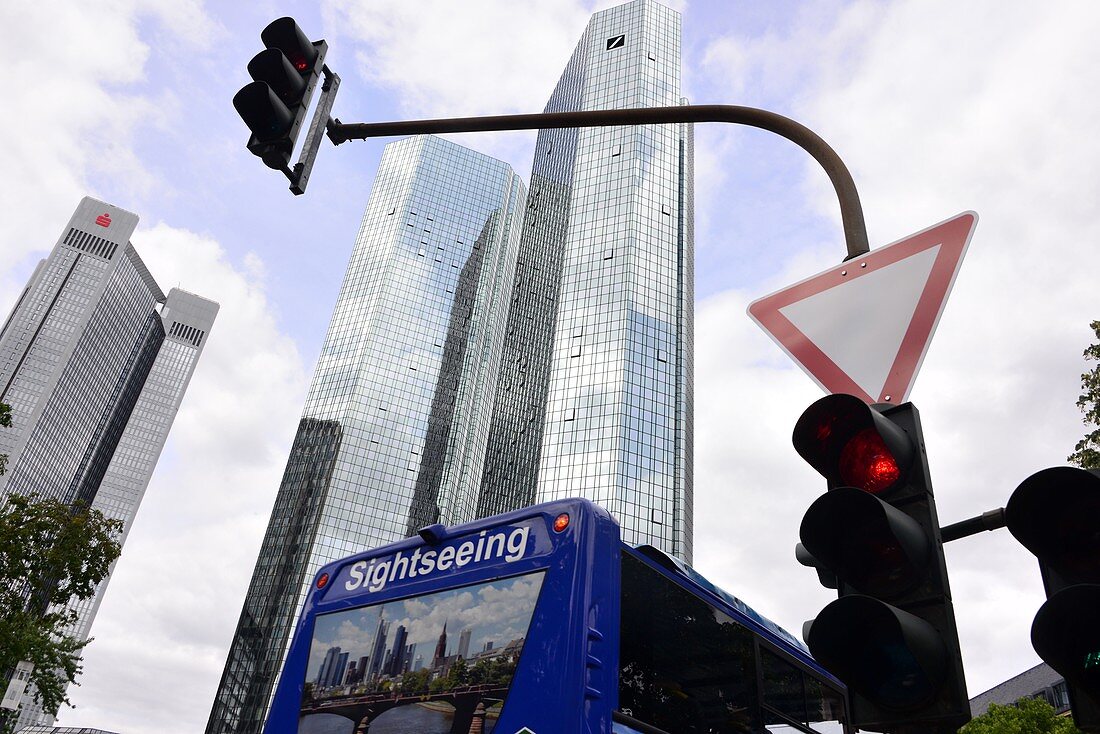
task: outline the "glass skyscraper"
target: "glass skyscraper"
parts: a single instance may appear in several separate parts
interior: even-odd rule
[[[516,278],[479,507],[483,516],[562,497],[584,496],[606,507],[620,522],[626,543],[651,544],[686,561],[691,561],[692,493],[693,170],[692,129],[687,124],[540,131],[537,143]],[[687,102],[680,97],[680,19],[677,13],[650,0],[637,0],[594,14],[546,107],[545,112],[680,105]]]
[[[314,376],[206,730],[211,734],[261,732],[294,622],[316,568],[365,548],[401,539],[434,522],[457,523],[474,519],[491,412],[515,270],[526,188],[508,165],[439,138],[422,136],[391,143],[385,149]]]
[[[0,500],[9,493],[35,494],[69,503],[84,503],[124,522],[124,542],[219,307],[211,301],[175,288],[165,297],[129,241],[139,219],[134,214],[90,198],[83,199],[47,260],[40,262],[0,332],[0,401],[11,406],[13,427],[0,430],[0,452],[9,455],[7,473],[0,478]],[[79,617],[70,634],[85,640],[108,581],[104,579],[93,598],[73,603]],[[27,693],[16,726],[49,721]]]

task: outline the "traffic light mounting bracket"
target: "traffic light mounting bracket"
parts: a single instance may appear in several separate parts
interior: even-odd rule
[[[290,181],[290,189],[296,196],[304,193],[318,152],[324,130],[332,121],[330,115],[340,83],[340,77],[323,64],[321,71],[325,77],[321,89],[321,94],[315,111],[298,161],[292,169],[283,169],[284,173]]]

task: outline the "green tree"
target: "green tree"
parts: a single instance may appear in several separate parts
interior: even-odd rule
[[[408,693],[427,693],[429,689],[430,671],[426,669],[422,669],[418,671],[409,671],[404,674],[402,678],[401,687],[402,691]]]
[[[452,665],[448,675],[447,689],[452,689],[469,684],[469,673],[466,661],[459,656]]]
[[[1087,433],[1082,440],[1077,443],[1074,451],[1068,458],[1069,462],[1085,469],[1100,469],[1100,363],[1090,371],[1081,375],[1082,392],[1076,403],[1084,415],[1084,422],[1087,426],[1095,426],[1095,430]],[[1087,361],[1100,361],[1100,321],[1093,321],[1090,325],[1098,341],[1085,349],[1083,354]]]
[[[959,729],[959,734],[1080,734],[1070,717],[1057,717],[1052,706],[1043,699],[1025,699],[1018,700],[1015,705],[1005,705],[991,704],[987,712],[971,721]]]
[[[107,576],[111,565],[121,552],[117,537],[122,529],[122,521],[108,518],[99,511],[39,497],[12,494],[0,501],[0,679],[5,687],[18,661],[29,661],[35,666],[30,680],[36,688],[35,698],[47,713],[55,714],[62,704],[70,704],[64,690],[81,671],[81,650],[87,642],[69,635],[78,615],[68,604],[73,599],[85,600],[93,595],[99,582]],[[8,716],[6,722],[0,717],[0,731],[9,731],[14,724],[14,716]]]
[[[477,685],[489,683],[492,671],[492,665],[490,661],[483,659],[477,662],[470,670],[469,675],[470,684]]]

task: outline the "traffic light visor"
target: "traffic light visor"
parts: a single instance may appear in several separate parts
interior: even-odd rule
[[[918,522],[904,513],[863,491],[850,487],[834,489],[820,497],[809,508],[800,527],[800,538],[804,547],[814,559],[849,585],[864,593],[887,598],[896,597],[919,585],[927,574],[930,541]]]
[[[1058,591],[1041,607],[1034,620],[1031,633],[1033,645],[1038,655],[1067,680],[1100,703],[1100,584],[1080,584]]]
[[[1025,479],[1012,494],[1005,508],[1006,523],[1013,536],[1043,563],[1047,564],[1071,583],[1100,583],[1100,472],[1072,467],[1055,467],[1042,470]]]
[[[913,444],[904,430],[856,397],[850,395],[834,394],[825,397],[811,405],[797,421],[792,439],[796,451],[834,486],[850,486],[875,494],[885,494],[898,485],[904,478],[913,460],[914,451]]]
[[[849,595],[830,603],[807,628],[806,641],[814,658],[861,695],[880,706],[896,710],[916,709],[930,702],[942,685],[948,670],[946,649],[940,636],[929,623],[913,615],[867,596]]]
[[[261,141],[277,139],[286,134],[294,123],[294,116],[265,82],[255,81],[243,87],[233,98],[233,105],[254,135]]]
[[[256,55],[249,63],[247,68],[252,78],[256,81],[267,83],[274,93],[288,106],[294,104],[300,100],[306,87],[306,82],[302,75],[298,73],[281,51],[277,49],[266,49]]]
[[[313,69],[316,62],[318,52],[316,48],[307,38],[293,18],[287,17],[282,17],[270,23],[261,33],[261,40],[267,48],[280,50],[299,73],[304,73]]]

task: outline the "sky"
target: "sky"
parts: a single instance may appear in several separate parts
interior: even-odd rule
[[[291,11],[309,36],[330,42],[329,64],[343,79],[333,114],[346,122],[540,111],[592,12],[616,4],[597,0],[321,0],[309,6],[191,0],[58,1],[0,4],[0,24],[20,40],[8,56],[10,86],[0,118],[6,173],[0,180],[0,311],[6,313],[38,260],[47,254],[82,196],[91,195],[141,215],[133,242],[163,288],[179,286],[220,302],[220,313],[93,627],[82,677],[58,723],[132,734],[195,732],[205,725],[312,372],[385,140],[322,147],[306,196],[293,197],[285,179],[245,151],[246,129],[230,105],[266,23]],[[1100,5],[1082,0],[1040,4],[1021,0],[820,0],[673,1],[683,16],[683,91],[695,103],[759,106],[794,118],[818,132],[846,161],[861,195],[872,248],[887,244],[969,209],[981,218],[911,398],[920,410],[943,525],[1003,506],[1018,483],[1040,468],[1062,464],[1084,432],[1076,402],[1098,305],[1100,144],[1096,69],[1100,69]],[[795,145],[762,131],[712,123],[696,127],[695,568],[796,634],[833,596],[792,555],[802,516],[825,482],[794,454],[789,437],[798,417],[822,392],[745,315],[748,302],[838,263],[845,254],[837,203],[823,171]],[[1028,633],[1043,594],[1035,560],[1003,530],[952,542],[946,552],[969,690],[973,696],[1038,663]],[[451,135],[455,141],[506,161],[527,178],[535,133]]]

